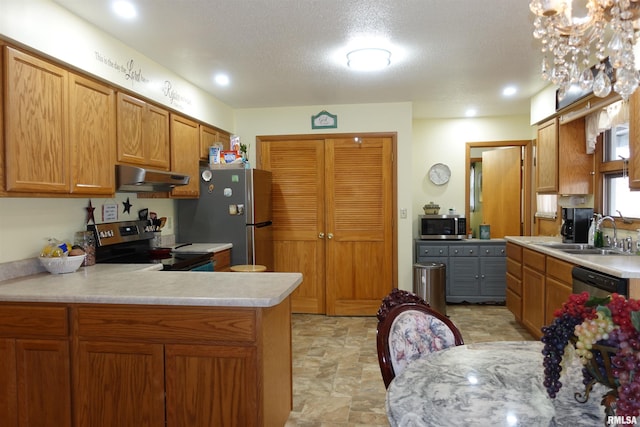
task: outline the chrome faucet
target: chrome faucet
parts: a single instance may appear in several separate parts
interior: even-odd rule
[[[613,230],[613,242],[609,246],[614,247],[612,248],[617,248],[617,230],[615,220],[613,217],[609,216],[605,216],[598,220],[598,221],[596,225],[596,230],[600,230],[601,232],[601,224],[606,220],[610,220],[612,224]]]

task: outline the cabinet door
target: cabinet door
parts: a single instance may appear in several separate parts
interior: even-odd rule
[[[115,190],[115,173],[114,168],[116,153],[116,96],[114,90],[104,85],[74,74],[70,74],[70,112],[71,180],[71,192],[81,194],[113,194]]]
[[[199,160],[199,125],[195,122],[175,114],[171,114],[171,129],[172,171],[179,173],[190,175],[189,185],[177,187],[173,189],[171,195],[179,197],[198,197],[200,185]]]
[[[629,144],[630,154],[628,174],[629,174],[629,187],[633,190],[640,190],[640,92],[636,91],[630,98],[629,113]]]
[[[143,131],[143,139],[146,151],[146,161],[149,166],[163,170],[169,170],[171,158],[170,147],[170,134],[169,115],[168,111],[156,106],[150,104],[146,104]]]
[[[15,343],[15,339],[0,339],[0,418],[3,424],[9,427],[18,427],[17,377]]]
[[[563,194],[593,194],[594,158],[593,154],[587,154],[585,148],[585,119],[583,118],[559,126],[558,135],[558,193]]]
[[[146,165],[146,158],[143,136],[143,125],[146,107],[146,103],[132,96],[119,92],[117,94],[117,160],[121,162],[139,165]]]
[[[496,300],[505,300],[506,284],[506,257],[480,257],[480,276],[481,280],[480,287],[480,295],[497,297]]]
[[[536,163],[536,172],[537,192],[542,193],[556,193],[558,190],[558,130],[557,119],[553,119],[539,126],[537,134]]]
[[[449,263],[450,270],[449,279],[449,289],[448,294],[453,297],[457,296],[464,297],[476,297],[480,295],[479,269],[479,259],[476,257],[453,257],[449,256]],[[454,300],[459,303],[462,300]]]
[[[541,328],[545,323],[545,277],[544,273],[525,266],[523,268],[523,277],[522,286],[523,290],[522,301],[522,320],[524,325],[534,337],[538,338],[542,337]]]
[[[211,426],[248,427],[258,425],[260,415],[257,384],[259,384],[256,360],[255,347],[179,345],[166,345],[166,397],[167,427],[202,427]],[[266,391],[276,393],[277,389]]]
[[[63,69],[9,47],[5,47],[5,66],[6,71],[4,108],[5,120],[5,144],[6,190],[21,192],[68,193],[70,189],[69,158],[68,103],[68,73]]]
[[[546,325],[553,322],[555,310],[560,309],[563,303],[567,301],[568,297],[572,294],[572,287],[566,283],[551,277],[547,276],[546,283],[545,319],[544,324]]]
[[[71,426],[71,383],[69,345],[68,341],[42,340],[21,340],[16,341],[17,392],[18,400],[19,426],[43,426],[58,427]]]
[[[74,404],[76,415],[75,426],[96,426],[107,427],[138,426],[165,427],[164,364],[164,350],[162,344],[89,342],[82,340],[77,347],[78,358],[75,368],[75,387],[76,391]]]

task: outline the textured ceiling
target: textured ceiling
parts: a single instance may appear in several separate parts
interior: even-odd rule
[[[546,85],[539,75],[540,53],[538,43],[532,39],[532,19],[526,0],[173,0],[133,0],[138,10],[138,20],[125,23],[111,13],[110,0],[53,0],[59,4],[198,86],[233,108],[267,107],[394,102],[414,102],[414,117],[440,118],[463,117],[467,107],[476,107],[480,116],[528,114],[530,97]],[[380,41],[377,45],[392,50],[392,65],[379,73],[352,72],[346,66],[346,54],[351,48],[366,47],[371,44],[362,41],[372,37]],[[212,76],[222,70],[231,76],[231,86],[220,88],[213,83]],[[504,99],[500,92],[506,84],[519,86],[519,93],[511,99]]]

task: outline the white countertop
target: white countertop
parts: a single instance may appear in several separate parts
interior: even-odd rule
[[[554,257],[617,277],[624,278],[640,278],[640,256],[636,255],[597,255],[569,254],[560,250],[542,245],[538,243],[553,242],[561,243],[561,240],[557,238],[544,236],[506,236],[506,240]]]
[[[227,249],[231,249],[233,245],[230,243],[191,243],[183,244],[185,243],[180,243],[173,246],[173,251],[179,253],[214,253],[222,251]]]
[[[158,271],[163,267],[159,264],[150,265],[134,264],[97,264],[89,267],[82,267],[75,273],[57,275],[45,273],[0,281],[0,301],[11,302],[43,302],[168,305],[195,306],[270,307],[280,303],[298,287],[302,281],[302,273],[288,273],[188,272]]]

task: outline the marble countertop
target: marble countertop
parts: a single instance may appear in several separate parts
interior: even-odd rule
[[[493,426],[525,426],[529,427],[550,426],[595,426],[604,424],[604,409],[600,404],[601,397],[607,391],[601,386],[596,384],[587,403],[577,403],[573,393],[584,391],[580,362],[575,358],[561,378],[563,386],[555,399],[549,398],[543,385],[544,376],[542,364],[542,343],[538,341],[521,342],[500,342],[480,343],[454,347],[428,354],[413,362],[391,382],[387,391],[386,408],[391,426]]]
[[[552,237],[540,236],[506,236],[505,240],[521,245],[528,248],[566,261],[575,264],[596,270],[616,277],[633,279],[640,278],[640,256],[634,255],[595,255],[569,254],[560,250],[539,244],[553,242],[561,243],[560,239]]]
[[[162,266],[158,264],[97,264],[89,267],[81,267],[77,272],[59,275],[43,273],[0,281],[0,301],[21,302],[105,303],[110,304],[139,304],[201,306],[268,307],[278,305],[302,283],[302,273],[252,273],[161,271]]]

